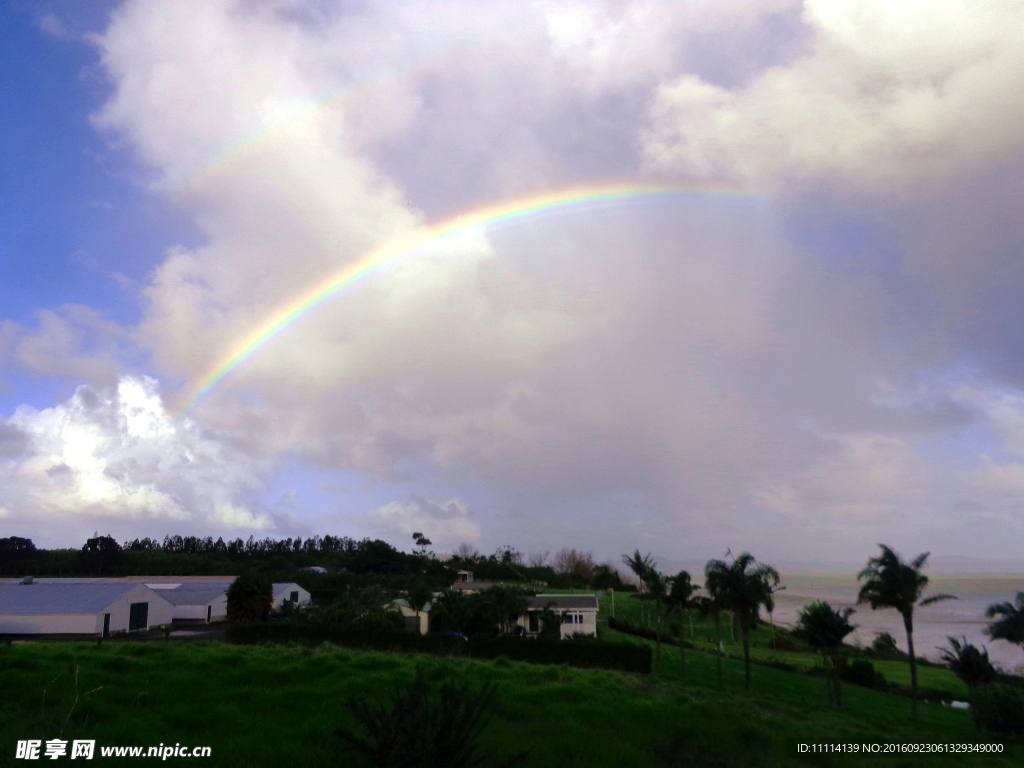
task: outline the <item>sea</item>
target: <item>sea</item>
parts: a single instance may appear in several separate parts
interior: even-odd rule
[[[1001,640],[993,641],[983,633],[988,621],[984,615],[989,604],[1014,601],[1015,593],[1024,591],[1024,576],[975,575],[967,576],[933,575],[923,597],[946,592],[959,598],[914,609],[914,639],[916,655],[939,661],[939,648],[949,646],[948,637],[964,638],[977,646],[986,648],[993,663],[1007,672],[1024,675],[1024,649]],[[848,643],[868,646],[880,632],[888,632],[895,637],[901,650],[906,650],[906,636],[901,616],[893,609],[872,610],[869,605],[856,605],[859,588],[855,573],[783,573],[781,583],[786,588],[777,593],[773,620],[779,625],[791,627],[796,623],[800,609],[813,600],[826,600],[835,608],[853,607],[856,611],[849,620],[859,628],[846,639]]]

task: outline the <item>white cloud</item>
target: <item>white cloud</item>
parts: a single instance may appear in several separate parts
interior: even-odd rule
[[[665,82],[658,91],[644,143],[650,164],[689,177],[728,181],[762,189],[835,182],[884,189],[984,166],[1019,151],[1024,140],[1024,97],[1019,86],[1019,74],[1024,66],[1024,40],[1018,32],[1024,22],[1024,6],[999,0],[920,2],[912,0],[805,0],[804,21],[816,36],[809,54],[793,62],[771,67],[738,88],[723,88],[689,73]]]
[[[457,497],[443,502],[433,502],[418,496],[412,496],[408,499],[393,501],[367,514],[367,521],[369,525],[385,533],[407,538],[416,532],[421,532],[432,541],[435,547],[440,546],[453,548],[460,542],[478,542],[482,533],[469,506]]]
[[[11,517],[23,520],[67,519],[72,526],[94,520],[169,520],[181,524],[262,530],[272,526],[269,516],[236,502],[236,496],[259,487],[258,460],[238,453],[187,418],[173,419],[164,409],[154,379],[125,377],[113,388],[95,388],[83,384],[67,402],[41,411],[22,405],[9,420],[0,421],[0,434],[19,451],[7,451],[0,465],[1,501]]]
[[[95,124],[139,158],[154,180],[148,191],[177,203],[198,228],[148,276],[132,275],[141,297],[141,323],[126,329],[80,307],[41,312],[37,328],[0,327],[3,364],[88,385],[55,409],[21,411],[0,430],[0,461],[11,481],[0,502],[17,519],[172,521],[176,529],[310,524],[303,487],[266,511],[250,502],[276,460],[344,486],[354,477],[375,489],[372,503],[349,495],[322,520],[384,530],[406,542],[414,529],[451,545],[470,539],[546,550],[554,540],[614,555],[623,540],[680,541],[682,545],[801,547],[809,532],[855,532],[869,543],[938,500],[951,482],[972,498],[987,492],[955,480],[966,463],[929,456],[946,428],[978,416],[960,403],[948,413],[923,402],[878,398],[877,380],[906,381],[921,367],[957,364],[947,328],[972,328],[982,315],[998,328],[1017,328],[1019,238],[1005,222],[1021,219],[1014,181],[965,205],[962,190],[904,206],[843,201],[861,210],[835,212],[831,202],[700,195],[584,210],[446,242],[352,287],[274,339],[186,418],[163,411],[154,385],[122,374],[142,367],[174,389],[203,375],[268,314],[387,239],[475,206],[551,186],[644,176],[638,137],[656,100],[644,151],[660,171],[771,188],[804,181],[870,184],[893,173],[906,180],[980,165],[1015,145],[1017,95],[993,96],[1018,49],[986,3],[960,27],[962,6],[941,2],[921,21],[913,4],[807,3],[802,21],[795,2],[504,2],[302,3],[213,0],[195,5],[131,0],[96,41],[113,91]],[[990,313],[990,283],[1006,290],[1006,313]],[[975,297],[981,313],[944,298],[949,287]],[[468,486],[493,503],[465,505]],[[993,79],[984,88],[970,86],[976,71]]]

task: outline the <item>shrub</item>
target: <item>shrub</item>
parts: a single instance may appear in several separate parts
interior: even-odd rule
[[[351,697],[346,704],[365,734],[365,738],[345,728],[338,729],[335,734],[352,749],[361,754],[376,768],[393,768],[399,766],[410,768],[470,768],[492,763],[476,743],[490,721],[496,706],[496,687],[493,682],[485,684],[479,692],[473,692],[468,684],[447,681],[441,686],[438,696],[432,696],[431,686],[422,669],[418,669],[414,680],[407,686],[397,691],[390,705],[372,705],[363,697]],[[509,767],[525,760],[524,752],[495,764]]]
[[[232,621],[267,621],[273,604],[273,590],[271,582],[264,577],[251,572],[240,576],[232,583],[227,592],[227,618]]]
[[[901,658],[905,655],[899,649],[896,639],[889,632],[882,632],[877,635],[871,645],[871,650],[880,656],[891,658]]]
[[[656,630],[650,628],[638,626],[629,622],[610,617],[608,621],[609,628],[628,634],[654,641],[658,640]],[[681,642],[685,648],[690,649],[695,648],[692,642],[676,637],[675,639],[665,632],[661,637],[661,642],[670,645],[677,645]]]
[[[870,688],[884,689],[888,686],[883,674],[875,669],[871,662],[859,658],[840,668],[840,676],[843,681]]]
[[[997,673],[990,661],[987,649],[980,650],[964,638],[962,642],[953,637],[948,637],[950,644],[949,649],[940,649],[942,658],[948,666],[967,686],[973,692],[976,687],[994,681]]]
[[[971,705],[972,720],[978,730],[1007,735],[1013,734],[1024,735],[1024,693],[1014,688],[1003,685],[980,686],[975,693]]]
[[[368,650],[458,655],[487,659],[503,656],[508,659],[536,664],[565,664],[577,667],[593,667],[645,673],[650,673],[652,653],[649,647],[640,645],[596,642],[543,641],[531,638],[475,636],[467,640],[461,637],[440,635],[421,635],[402,632],[373,632],[343,629],[328,625],[280,623],[240,623],[230,626],[225,633],[228,642],[243,644],[299,642],[313,645],[328,642],[345,647]]]

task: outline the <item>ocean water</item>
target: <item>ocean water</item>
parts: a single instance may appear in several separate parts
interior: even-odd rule
[[[1007,672],[1024,673],[1024,651],[1018,646],[1002,641],[993,641],[983,633],[988,621],[984,615],[989,604],[1007,601],[1012,602],[1016,593],[1024,590],[1024,576],[953,576],[933,575],[924,596],[942,593],[957,595],[958,599],[941,602],[914,610],[914,639],[916,655],[939,660],[939,646],[948,646],[948,636],[963,637],[978,646],[986,646],[992,662]],[[869,605],[855,605],[859,588],[855,574],[824,573],[820,574],[782,574],[782,583],[787,589],[776,593],[775,623],[792,627],[795,623],[800,609],[813,600],[827,600],[834,608],[851,607],[856,609],[850,620],[859,627],[846,641],[869,646],[879,632],[889,632],[897,639],[900,649],[906,651],[906,636],[901,616],[893,609],[872,610]]]

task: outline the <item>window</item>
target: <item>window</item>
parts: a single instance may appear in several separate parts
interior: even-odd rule
[[[573,619],[572,614],[568,612],[563,612],[562,619],[562,624],[568,624],[572,623]]]
[[[129,624],[128,631],[136,631],[148,629],[148,602],[134,603],[130,604]]]
[[[290,594],[290,598],[291,602],[297,604],[299,600],[299,592],[297,591],[292,591]]]
[[[539,632],[539,618],[537,612],[532,611],[528,613],[529,621],[529,632],[534,633]]]

